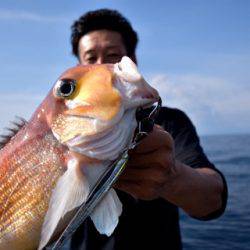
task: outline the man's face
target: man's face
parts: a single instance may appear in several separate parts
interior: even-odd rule
[[[123,56],[127,55],[127,52],[123,42],[122,36],[118,32],[106,30],[99,30],[93,31],[88,33],[81,38],[79,42],[78,48],[79,54],[79,60],[81,64],[85,65],[92,64],[115,63],[120,61]]]

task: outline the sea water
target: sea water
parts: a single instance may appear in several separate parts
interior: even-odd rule
[[[229,192],[227,208],[223,216],[215,220],[209,221],[199,221],[191,218],[181,212],[181,224],[183,247],[184,250],[212,250],[217,249],[222,250],[226,250],[230,249],[235,250],[241,250],[250,249],[250,135],[223,135],[219,136],[211,136],[201,137],[201,144],[208,157],[225,176],[228,184],[228,192]]]

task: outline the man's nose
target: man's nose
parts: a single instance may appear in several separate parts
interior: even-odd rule
[[[96,61],[96,64],[104,64],[105,62],[105,60],[103,56],[99,56]]]

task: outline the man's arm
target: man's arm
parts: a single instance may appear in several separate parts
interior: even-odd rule
[[[133,196],[140,199],[149,200],[157,198],[163,198],[180,207],[190,215],[199,218],[205,217],[210,214],[221,208],[222,204],[223,181],[219,174],[214,170],[206,167],[194,169],[180,162],[175,159],[174,144],[173,140],[170,134],[165,131],[159,126],[155,126],[153,131],[149,136],[145,138],[137,148],[130,153],[130,161],[126,169],[116,185],[117,188],[129,193]]]
[[[176,176],[169,179],[164,186],[162,190],[162,197],[176,205],[180,207],[185,211],[192,217],[203,218],[212,213],[218,210],[222,207],[222,201],[223,183],[221,178],[219,174],[212,169],[204,167],[205,168],[194,169],[184,164],[177,162],[175,167],[176,171],[174,175]]]

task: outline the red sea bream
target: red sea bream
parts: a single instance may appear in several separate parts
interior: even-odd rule
[[[131,141],[136,127],[135,111],[139,107],[147,106],[158,100],[158,92],[148,85],[138,71],[136,65],[127,57],[123,57],[122,61],[116,64],[81,66],[77,66],[68,70],[60,76],[52,89],[30,119],[11,139],[0,151],[0,250],[33,249],[41,249],[56,235],[65,227],[75,208],[79,207],[86,199],[92,187],[109,164],[113,162]],[[122,211],[122,205],[115,191],[111,189],[90,216],[100,234],[111,235],[118,223],[119,217]]]

